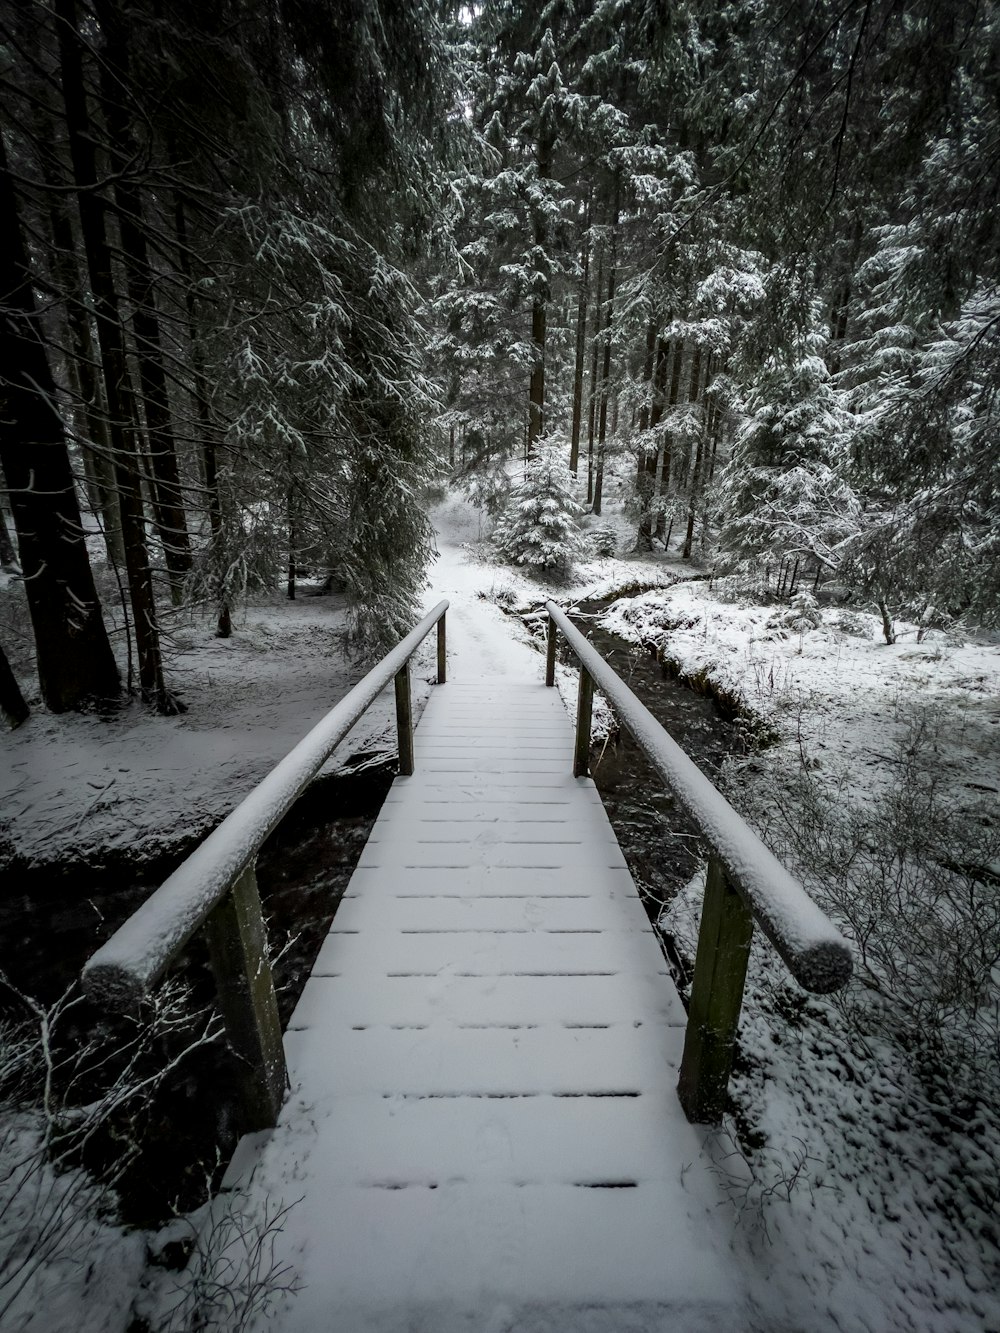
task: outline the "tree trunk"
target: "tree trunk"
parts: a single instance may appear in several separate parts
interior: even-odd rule
[[[588,197],[582,253],[582,273],[578,297],[572,409],[570,471],[576,476],[579,464],[579,448],[582,418],[583,389],[586,354],[586,329],[589,299],[590,221],[590,201]]]
[[[692,554],[694,528],[698,502],[700,494],[700,477],[702,464],[706,423],[703,422],[698,434],[695,457],[691,468],[687,524],[682,552],[682,559],[689,560]],[[696,344],[692,358],[691,377],[689,388],[689,402],[696,403],[700,395],[702,351],[700,344]],[[706,366],[706,380],[710,367],[710,357]]]
[[[88,557],[63,424],[55,409],[55,389],[34,304],[28,257],[23,242],[17,203],[0,135],[0,227],[5,239],[0,249],[0,363],[3,430],[0,434],[0,457],[17,534],[21,568],[35,640],[37,669],[43,700],[55,712],[81,708],[90,702],[116,699],[120,694],[120,679],[102,617]]]
[[[125,548],[125,558],[139,667],[140,689],[144,700],[166,715],[179,711],[180,705],[167,689],[164,680],[153,586],[146,545],[138,456],[136,406],[129,381],[124,342],[105,223],[105,207],[96,189],[98,182],[95,144],[89,121],[74,0],[56,0],[63,91],[72,162],[77,189],[81,228],[95,310]]]
[[[597,295],[596,308],[596,322],[593,337],[593,345],[588,405],[588,475],[587,502],[591,503],[593,496],[594,464],[594,445],[597,416],[597,392],[599,361],[599,341],[602,325],[602,312],[601,295],[603,283],[604,256],[602,247],[599,260],[596,290]]]
[[[534,350],[534,362],[529,385],[529,410],[527,452],[529,457],[544,428],[545,388],[545,358],[547,295],[537,291],[533,297],[531,329],[531,337]],[[537,148],[536,162],[539,181],[547,180],[551,175],[552,160],[552,141],[546,133],[540,133]],[[534,221],[534,242],[537,250],[544,250],[547,239],[547,232],[543,213],[537,212]]]
[[[647,332],[646,356],[644,366],[644,382],[650,386],[650,392],[640,411],[639,430],[643,432],[658,425],[662,414],[670,343],[657,336],[656,322],[651,319]],[[638,462],[638,484],[641,492],[645,490],[645,503],[638,527],[635,545],[637,551],[652,551],[655,513],[662,478],[664,450],[662,440],[656,449],[650,450],[648,446],[642,446]]]
[[[0,712],[9,730],[15,730],[27,720],[30,711],[1,644],[0,647]]]
[[[100,82],[104,115],[111,142],[110,164],[117,177],[114,187],[127,289],[132,311],[135,350],[145,413],[152,480],[153,510],[168,572],[172,599],[176,605],[182,601],[184,581],[191,568],[191,556],[163,358],[158,315],[155,307],[154,280],[143,227],[141,198],[135,182],[127,173],[127,165],[134,152],[123,90],[129,86],[128,52],[119,12],[104,0],[98,0],[95,9],[105,37]]]
[[[0,507],[0,569],[10,572],[17,572],[19,569],[16,552],[7,527],[6,516]]]
[[[0,713],[8,730],[16,730],[30,717],[30,710],[24,698],[2,646],[0,644]]]
[[[611,332],[616,284],[617,230],[619,219],[619,200],[620,188],[616,182],[614,210],[612,222],[606,314],[602,321],[605,333],[603,358],[601,375],[597,462],[593,489],[592,512],[599,517],[602,512],[603,486],[611,357]]]
[[[124,567],[124,551],[107,418],[101,394],[98,358],[77,261],[77,246],[70,221],[60,201],[56,200],[50,206],[49,214],[53,243],[53,266],[56,279],[63,291],[68,333],[73,355],[70,364],[77,380],[78,396],[86,423],[86,439],[77,430],[77,439],[84,456],[84,464],[89,484],[93,489],[94,512],[100,515],[108,561],[116,568]],[[47,183],[54,186],[56,178],[43,153],[42,161]]]

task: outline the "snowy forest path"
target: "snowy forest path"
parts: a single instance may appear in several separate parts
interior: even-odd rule
[[[571,777],[573,730],[557,694],[539,681],[505,675],[435,689],[415,735],[416,773],[395,779],[284,1039],[291,1087],[276,1130],[246,1139],[229,1170],[219,1208],[236,1192],[260,1220],[291,1204],[275,1237],[275,1262],[299,1288],[265,1324],[284,1333],[325,1329],[454,1331],[528,1329],[588,1333],[633,1329],[741,1327],[741,1304],[715,1178],[705,1168],[700,1133],[686,1121],[675,1091],[686,1016],[592,780]]]

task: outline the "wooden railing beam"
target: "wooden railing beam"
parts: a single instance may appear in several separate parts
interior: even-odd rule
[[[740,1015],[753,923],[759,924],[801,985],[818,994],[843,988],[852,974],[853,958],[847,941],[750,827],[553,601],[545,604],[549,615],[546,684],[553,683],[556,629],[563,634],[581,666],[573,771],[577,777],[587,775],[593,690],[599,688],[614,709],[619,723],[634,739],[709,847],[709,868],[679,1087],[680,1099],[687,1115],[694,1121],[717,1122],[724,1109]]]
[[[446,613],[443,613],[437,623],[437,683],[442,686],[446,681]]]

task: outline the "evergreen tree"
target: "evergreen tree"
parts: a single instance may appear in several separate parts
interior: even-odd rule
[[[585,545],[579,526],[579,516],[582,511],[573,494],[573,479],[568,467],[565,437],[556,435],[540,439],[524,466],[523,476],[512,487],[505,513],[498,523],[494,535],[494,544],[503,557],[515,564],[528,565],[555,577],[567,575],[574,559],[583,555]]]

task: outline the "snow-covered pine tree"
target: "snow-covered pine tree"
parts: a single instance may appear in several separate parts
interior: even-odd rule
[[[512,563],[532,566],[557,578],[566,576],[574,560],[583,554],[584,542],[579,526],[581,507],[573,497],[573,480],[568,465],[568,441],[564,435],[550,435],[539,440],[525,466],[523,476],[512,488],[507,509],[497,526],[493,541],[499,553]]]
[[[748,417],[736,440],[719,488],[723,514],[722,547],[735,561],[779,563],[790,557],[807,558],[831,570],[839,568],[846,544],[858,533],[861,523],[859,500],[843,474],[844,448],[851,435],[852,417],[832,383],[823,356],[823,337],[816,331],[802,338],[791,356],[774,356],[762,372],[746,400]]]

